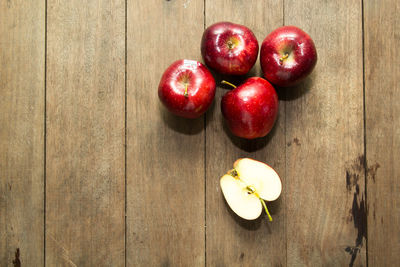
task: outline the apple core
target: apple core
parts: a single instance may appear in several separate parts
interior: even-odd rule
[[[267,215],[269,219],[269,221],[273,221],[265,202],[259,195],[254,185],[247,185],[246,183],[246,182],[241,179],[240,178],[238,171],[235,169],[233,169],[229,171],[228,174],[229,175],[245,184],[246,184],[246,187],[244,189],[248,191],[246,193],[249,195],[253,194],[259,199],[262,204]]]

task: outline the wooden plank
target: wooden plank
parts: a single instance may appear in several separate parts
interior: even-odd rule
[[[124,138],[125,45],[125,2],[121,0],[110,1],[106,0],[82,2],[78,0],[70,1],[48,1],[47,88],[47,147],[46,160],[47,164],[46,203],[46,266],[124,266],[124,183]]]
[[[286,187],[287,201],[287,266],[366,266],[366,243],[365,182],[363,135],[362,27],[361,1],[305,1],[285,0],[285,25],[296,25],[310,34],[316,45],[318,53],[318,63],[311,77],[296,88],[289,89],[286,93],[287,165]]]
[[[44,76],[45,68],[44,64],[45,56],[45,8],[44,1],[37,0],[31,1],[0,1],[0,141],[0,266],[11,266],[17,264],[39,266],[43,265],[44,259],[44,193],[43,189],[44,179]]]
[[[157,94],[158,83],[164,70],[174,61],[180,59],[200,59],[200,42],[203,29],[203,0],[183,1],[150,1],[128,1],[127,26],[127,92],[127,204],[127,266],[204,266],[204,260],[204,119],[188,120],[172,116],[159,102]]]
[[[221,98],[227,91],[226,87],[219,87],[216,96],[214,109],[207,114],[206,161],[207,198],[206,203],[206,221],[207,225],[206,238],[207,266],[282,266],[286,264],[285,215],[285,188],[279,200],[268,204],[273,216],[274,222],[268,222],[265,214],[255,221],[246,221],[235,215],[227,205],[220,189],[219,178],[230,169],[237,158],[250,157],[270,164],[280,175],[284,183],[285,177],[285,165],[284,106],[281,101],[278,120],[272,132],[265,138],[250,141],[234,137],[224,125],[220,107]],[[283,21],[282,1],[249,1],[225,0],[223,1],[206,1],[206,27],[220,21],[229,21],[247,26],[253,31],[259,42],[260,47],[263,40],[270,31],[282,25]],[[261,69],[258,61],[247,76],[261,76]],[[233,83],[240,83],[245,77],[240,78],[224,77]],[[218,74],[218,85],[223,77]]]
[[[400,232],[399,228],[400,222],[400,169],[399,165],[400,157],[400,120],[398,116],[400,109],[399,101],[400,95],[399,75],[400,71],[400,54],[398,50],[400,43],[400,1],[364,1],[364,29],[365,51],[365,92],[366,114],[366,149],[368,177],[367,181],[368,197],[368,262],[370,266],[394,266],[399,265],[400,257]]]

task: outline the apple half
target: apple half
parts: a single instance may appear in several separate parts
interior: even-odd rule
[[[259,217],[262,211],[263,206],[270,220],[273,221],[266,206],[265,201],[271,201],[275,200],[280,196],[282,189],[282,184],[279,176],[276,171],[266,164],[249,158],[237,159],[233,166],[235,168],[231,170],[220,179],[220,183],[223,194],[229,206],[236,214],[244,219],[253,220]]]

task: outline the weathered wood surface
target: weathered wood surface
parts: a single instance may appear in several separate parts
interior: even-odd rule
[[[33,1],[8,0],[0,2],[0,266],[136,266],[394,266],[399,262],[400,190],[398,160],[400,156],[399,111],[399,21],[400,3],[396,1],[271,1],[149,0]],[[181,58],[200,60],[200,38],[205,27],[222,20],[244,24],[253,30],[260,44],[269,32],[282,25],[296,25],[308,32],[315,41],[319,57],[316,69],[309,79],[293,89],[278,89],[280,104],[279,118],[273,132],[266,138],[248,141],[233,137],[224,125],[220,110],[220,99],[229,88],[218,86],[214,104],[203,118],[191,121],[172,116],[158,103],[157,88],[161,74],[170,63]],[[271,224],[263,217],[253,222],[242,221],[226,205],[219,187],[219,179],[239,157],[251,157],[268,163],[278,171],[283,181],[283,194],[279,200],[269,204],[274,220]],[[217,83],[223,78],[238,83],[245,79],[222,76],[215,73]],[[248,76],[261,75],[259,61]]]
[[[203,16],[204,2],[199,0],[187,1],[152,1],[128,1],[127,26],[127,168],[127,248],[126,253],[128,266],[203,266],[205,261],[204,244],[205,226],[204,187],[204,117],[194,120],[181,119],[170,114],[160,103],[157,93],[158,83],[163,72],[174,60],[187,59],[201,60],[199,41],[204,28]]]
[[[364,1],[365,68],[366,138],[367,178],[368,222],[368,262],[370,266],[398,266],[400,261],[400,175],[400,117],[400,107],[399,103],[400,97],[400,53],[398,49],[400,45],[400,1],[393,0],[391,1]]]
[[[363,108],[363,84],[362,11],[361,2],[351,1],[293,1],[285,0],[285,25],[296,25],[308,32],[315,42],[318,53],[318,61],[315,71],[303,84],[286,92],[286,135],[287,145],[286,160],[287,230],[287,266],[366,266],[366,233],[364,153]]]
[[[71,1],[48,1],[47,12],[47,87],[46,186],[46,266],[124,266],[125,254],[124,236],[125,232],[124,221],[125,180],[124,176],[125,94],[125,2],[121,0],[110,1],[106,0],[85,2],[75,0]]]
[[[44,131],[45,53],[45,8],[44,1],[35,0],[31,1],[0,1],[0,266],[12,266],[12,263],[35,266],[42,266],[44,261]]]

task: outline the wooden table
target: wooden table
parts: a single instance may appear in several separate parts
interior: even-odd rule
[[[145,1],[123,0],[67,0],[1,0],[0,5],[0,266],[234,266],[398,266],[400,258],[400,85],[400,2],[396,0],[379,1],[245,0],[149,0]],[[269,32],[282,25],[297,25],[311,35],[317,47],[319,59],[314,73],[297,88],[278,90],[280,98],[279,117],[273,131],[265,138],[249,141],[233,137],[224,126],[220,110],[220,98],[228,90],[218,86],[214,106],[198,120],[185,120],[170,115],[160,104],[157,94],[158,83],[164,69],[176,59],[200,59],[200,40],[205,27],[223,19],[246,25],[254,31],[260,43]],[[219,179],[239,157],[250,157],[269,163],[282,176],[283,192],[279,200],[269,204],[274,220],[271,224],[264,216],[254,221],[242,221],[226,205],[219,186]],[[248,76],[261,75],[259,62]],[[223,76],[215,76],[218,83]]]

